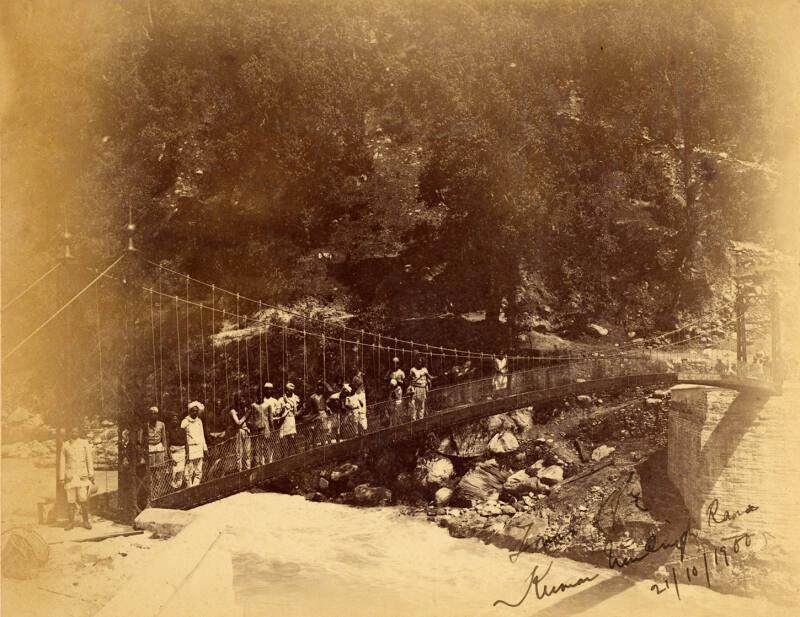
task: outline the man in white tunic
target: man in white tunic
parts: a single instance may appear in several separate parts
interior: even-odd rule
[[[66,491],[68,507],[68,522],[64,530],[69,530],[73,528],[76,509],[76,503],[81,507],[83,525],[87,530],[92,528],[89,518],[88,498],[90,485],[94,485],[94,472],[92,447],[86,439],[82,437],[83,432],[78,424],[71,427],[69,439],[62,444],[59,463],[59,479]]]
[[[198,486],[202,476],[204,458],[208,453],[208,448],[206,443],[202,421],[199,417],[199,413],[204,409],[204,405],[197,401],[193,401],[188,405],[189,415],[181,423],[181,427],[186,431],[186,453],[185,480],[187,486]]]

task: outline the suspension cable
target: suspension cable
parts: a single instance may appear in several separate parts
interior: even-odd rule
[[[259,402],[263,401],[263,391],[264,377],[263,372],[262,349],[262,337],[260,332],[259,334],[259,389],[258,387],[259,395]],[[260,318],[261,316],[261,303],[259,300],[259,310],[258,312]]]
[[[267,324],[264,331],[265,341],[265,356],[267,377],[267,381],[271,381],[270,378],[270,373],[269,350],[269,332],[270,326]]]
[[[326,362],[326,338],[323,333],[321,337],[322,359],[322,365],[323,383],[327,385]]]
[[[236,320],[237,336],[236,340],[237,356],[237,363],[236,367],[237,373],[237,391],[240,397],[241,395],[241,352],[240,348],[241,338],[239,332],[241,328],[240,323],[240,303],[239,305],[240,297],[238,293],[236,295]]]
[[[98,281],[102,278],[112,269],[125,257],[126,253],[123,253],[99,274],[89,283],[56,311],[32,332],[21,341],[6,354],[1,358],[4,362],[15,353],[54,319],[70,306]]]
[[[155,321],[153,303],[153,294],[151,290],[149,297],[150,310],[151,324],[151,339],[152,345],[153,367],[153,400],[157,403],[159,403],[160,399],[158,395],[158,376],[157,361],[155,341]]]
[[[205,343],[204,326],[203,305],[201,302],[200,315],[201,345],[201,346],[203,377],[203,385],[202,389],[204,402],[207,402],[207,375],[206,360]]]
[[[304,321],[303,332],[303,401],[305,404],[307,393],[306,389],[307,377],[307,351],[306,336],[305,323]]]
[[[283,369],[282,382],[282,388],[286,388],[285,387],[288,381],[287,360],[288,360],[287,339],[287,333],[286,326],[283,327],[282,336],[283,349],[282,356]]]
[[[159,407],[163,409],[164,405],[164,396],[163,357],[163,328],[162,305],[162,297],[160,294],[162,286],[161,273],[159,272],[158,282],[159,288],[159,297],[158,301],[159,317],[158,323],[159,331],[159,390],[160,396],[159,403]]]
[[[0,312],[4,311],[14,304],[48,276],[62,265],[63,262],[59,261],[55,265],[25,288],[17,295],[0,308]]]
[[[215,299],[215,289],[212,285],[212,327],[211,340],[212,362],[212,419],[213,417],[212,424],[216,429],[216,423],[217,411],[216,406],[217,402],[216,387],[217,376],[216,365],[216,351],[214,347],[214,337],[216,336],[215,319],[216,312]]]
[[[187,273],[186,278],[186,298],[187,302],[186,313],[186,368],[187,380],[186,384],[187,400],[187,404],[191,400],[190,391],[190,335],[189,331],[190,325],[189,296],[189,277]]]
[[[99,290],[100,284],[95,288],[96,304],[97,327],[96,331],[97,337],[98,359],[99,371],[99,391],[101,410],[105,413],[104,392],[103,366],[102,353],[101,321],[100,304],[100,297]]]
[[[180,396],[181,406],[182,409],[186,409],[184,402],[183,392],[182,369],[182,356],[180,332],[180,325],[178,305],[179,299],[177,295],[175,297],[175,314],[176,322],[177,344],[178,374],[178,383]],[[185,403],[188,404],[188,399]]]

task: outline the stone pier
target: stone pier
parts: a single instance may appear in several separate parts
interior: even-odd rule
[[[673,387],[668,433],[668,475],[682,495],[694,527],[703,531],[729,525],[731,518],[753,530],[771,530],[784,519],[788,525],[791,521],[781,513],[787,505],[787,493],[796,486],[794,469],[796,453],[787,448],[788,415],[780,397],[769,398],[755,393],[733,391],[688,384]]]

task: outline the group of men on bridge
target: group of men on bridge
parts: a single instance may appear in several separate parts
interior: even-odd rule
[[[320,378],[314,391],[304,403],[297,394],[294,382],[288,379],[279,395],[271,382],[266,382],[260,395],[254,400],[246,400],[239,394],[234,395],[225,415],[226,429],[224,435],[223,454],[209,457],[209,444],[213,438],[200,416],[206,410],[202,402],[196,400],[189,403],[187,415],[180,420],[177,415],[171,415],[168,425],[161,421],[158,406],[151,407],[146,433],[140,435],[141,444],[147,443],[148,467],[162,479],[167,478],[172,489],[195,486],[202,480],[204,460],[212,468],[231,466],[231,458],[235,459],[235,471],[241,471],[269,463],[315,446],[322,446],[365,434],[368,430],[367,399],[364,373],[359,371],[349,382],[339,382],[334,388]],[[402,368],[398,357],[393,358],[391,367],[384,376],[386,404],[380,406],[376,419],[383,427],[393,426],[404,420],[418,421],[428,413],[428,394],[437,378],[427,369],[425,356],[419,354],[407,372]],[[468,381],[474,377],[476,370],[469,359],[462,364],[457,364],[443,375],[452,384]],[[497,390],[507,388],[508,362],[503,352],[494,357],[493,388]]]

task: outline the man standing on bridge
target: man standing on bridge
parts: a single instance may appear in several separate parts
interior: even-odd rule
[[[425,358],[421,355],[417,355],[415,364],[410,370],[409,374],[410,380],[409,390],[411,394],[411,399],[410,403],[412,411],[412,420],[422,419],[425,415],[426,409],[427,393],[434,378],[429,372],[425,364]]]
[[[389,402],[388,404],[389,426],[395,426],[403,421],[403,408],[404,398],[402,385],[394,378],[392,378],[389,383]]]
[[[168,430],[168,438],[170,458],[172,462],[171,479],[170,483],[173,488],[178,489],[183,486],[186,460],[186,431],[180,425],[180,421],[177,415],[173,414],[170,418]]]
[[[189,415],[181,421],[181,427],[186,431],[186,452],[185,481],[187,486],[198,486],[201,480],[203,468],[203,459],[208,454],[208,450],[202,421],[199,417],[199,413],[204,409],[204,405],[198,401],[193,401],[188,405]]]
[[[314,424],[313,429],[313,445],[319,444],[324,445],[331,443],[330,434],[331,429],[326,397],[326,384],[321,379],[317,384],[315,393],[310,396],[311,412],[316,416],[311,420]]]
[[[386,373],[385,380],[388,384],[393,379],[397,381],[401,388],[404,387],[405,383],[406,376],[404,371],[400,367],[400,358],[396,356],[392,358],[392,368]]]
[[[494,390],[505,390],[508,386],[508,361],[505,353],[502,349],[498,355],[494,356],[494,364],[495,374],[493,378],[493,386]]]
[[[295,386],[291,381],[285,385],[283,394],[278,402],[280,415],[278,419],[280,423],[279,435],[286,443],[286,452],[288,456],[296,452],[296,417],[299,413],[299,398],[294,394]]]
[[[363,386],[353,393],[351,385],[345,384],[343,392],[347,394],[344,405],[345,410],[349,417],[348,422],[353,428],[354,436],[366,434],[367,429],[366,400]]]
[[[272,385],[269,381],[264,384],[264,389],[261,402],[252,402],[247,423],[251,430],[252,448],[255,460],[255,465],[263,465],[270,462],[271,457],[267,447],[267,443],[271,431],[270,426],[275,406],[277,402],[272,395]]]

